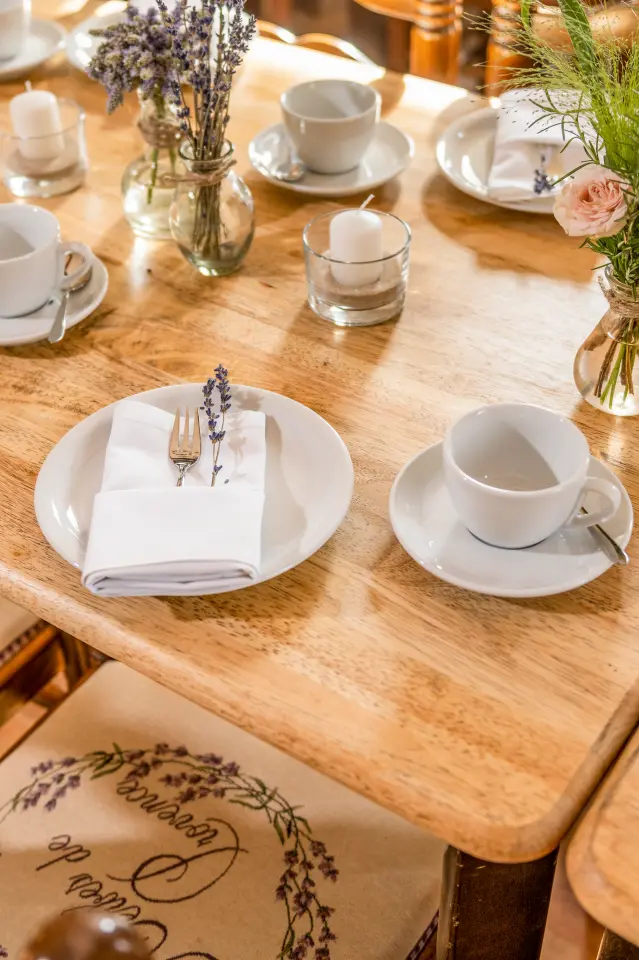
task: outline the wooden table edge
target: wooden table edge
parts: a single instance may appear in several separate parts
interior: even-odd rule
[[[622,938],[632,943],[638,943],[639,924],[628,925],[617,909],[609,910],[605,907],[613,898],[616,903],[623,902],[630,914],[637,915],[636,904],[626,891],[612,882],[595,849],[596,836],[601,818],[614,801],[617,789],[628,774],[639,761],[639,730],[631,739],[618,761],[612,768],[580,820],[568,847],[566,862],[566,869],[570,885],[579,903],[590,916]]]
[[[5,566],[0,566],[0,594],[106,654],[178,693],[253,735],[458,848],[480,859],[502,863],[523,863],[541,859],[556,848],[569,831],[605,775],[609,766],[603,758],[606,751],[591,752],[586,763],[582,764],[558,802],[539,820],[520,825],[500,825],[474,819],[429,800],[430,815],[421,814],[416,803],[401,803],[402,792],[389,790],[387,781],[360,778],[356,769],[339,762],[318,764],[316,744],[305,740],[301,749],[290,750],[290,735],[283,722],[281,729],[261,727],[257,722],[247,722],[246,711],[234,705],[233,698],[224,699],[223,689],[215,690],[201,680],[201,676],[184,663],[175,653],[153,647],[152,639],[135,635],[100,611],[85,606],[52,585],[32,581]],[[639,688],[635,697],[625,696],[621,707],[606,728],[608,742],[614,743],[613,752],[618,753],[635,725],[639,704]],[[95,601],[105,604],[118,604],[112,600]],[[439,828],[444,820],[449,828],[445,831]],[[167,677],[175,678],[175,683],[167,683]]]

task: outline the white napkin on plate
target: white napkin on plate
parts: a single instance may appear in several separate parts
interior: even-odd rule
[[[214,452],[207,435],[206,420],[201,415],[202,457],[188,473],[183,488],[176,488],[178,473],[168,457],[169,442],[175,416],[143,402],[125,400],[116,405],[106,455],[102,486],[95,499],[82,577],[83,584],[99,596],[146,596],[201,595],[241,586],[259,577],[266,460],[265,414],[254,410],[227,415],[225,437],[218,462],[223,465],[214,488],[210,487]]]
[[[553,195],[560,187],[553,187],[554,181],[573,170],[587,159],[583,146],[566,131],[566,141],[562,133],[560,118],[547,115],[531,101],[544,102],[545,95],[542,90],[528,89],[509,90],[501,96],[493,161],[488,180],[488,194],[493,199],[506,202],[529,201]],[[571,95],[558,93],[558,103],[561,97]]]

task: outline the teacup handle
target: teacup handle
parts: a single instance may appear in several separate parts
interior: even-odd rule
[[[589,527],[606,522],[612,518],[618,510],[621,504],[621,494],[619,488],[611,482],[603,479],[588,477],[583,489],[579,509],[584,496],[589,491],[597,493],[604,497],[608,502],[608,506],[598,511],[586,513],[577,513],[570,522],[571,527]]]
[[[73,286],[80,278],[85,273],[87,266],[93,259],[93,254],[89,247],[83,243],[72,241],[62,241],[59,246],[59,286],[62,291]],[[71,253],[76,254],[82,258],[82,263],[72,273],[65,275],[64,270],[64,266],[67,256]]]

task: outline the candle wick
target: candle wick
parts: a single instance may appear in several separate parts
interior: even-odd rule
[[[364,210],[370,203],[374,198],[375,196],[374,194],[370,194],[367,199],[363,202],[359,209]]]

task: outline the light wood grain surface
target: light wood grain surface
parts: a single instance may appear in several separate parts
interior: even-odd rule
[[[1,592],[45,618],[479,857],[513,862],[543,855],[556,845],[581,810],[639,717],[639,576],[637,563],[566,596],[534,601],[497,600],[462,592],[428,575],[409,559],[392,535],[386,508],[392,480],[409,456],[442,437],[452,420],[483,401],[530,400],[571,415],[585,431],[595,453],[618,471],[636,505],[639,501],[638,423],[608,418],[581,403],[571,380],[572,356],[606,306],[591,273],[593,262],[551,219],[501,211],[459,195],[437,174],[434,156],[436,136],[460,111],[474,108],[464,91],[419,80],[389,76],[363,66],[262,40],[254,47],[233,103],[232,137],[256,202],[257,234],[241,273],[221,281],[197,275],[173,247],[134,239],[121,214],[119,184],[123,166],[139,151],[132,106],[107,119],[102,90],[60,61],[35,74],[34,83],[75,97],[86,107],[92,167],[86,189],[46,203],[61,219],[65,236],[89,242],[110,268],[109,296],[93,318],[73,329],[59,347],[43,345],[0,351]],[[202,382],[222,360],[237,381],[282,392],[314,408],[340,431],[352,452],[357,481],[351,510],[339,533],[312,560],[275,581],[220,598],[97,600],[81,588],[78,575],[46,545],[33,515],[33,488],[39,467],[56,441],[83,417],[116,398],[180,379]],[[383,94],[385,115],[416,138],[416,161],[400,179],[378,191],[376,203],[411,221],[413,242],[408,306],[398,323],[360,330],[339,330],[313,316],[306,304],[301,232],[307,220],[332,206],[327,201],[305,200],[266,184],[247,164],[247,144],[256,131],[279,118],[278,96],[291,82],[333,74],[375,83]],[[0,86],[0,120],[18,85]]]
[[[599,790],[579,825],[568,847],[567,866],[569,880],[576,897],[588,913],[619,936],[639,947],[639,794],[639,732],[635,734]]]

